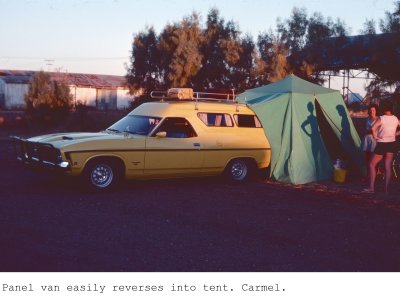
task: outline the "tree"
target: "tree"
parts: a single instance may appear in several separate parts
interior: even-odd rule
[[[397,1],[394,3],[395,7],[394,12],[390,12],[386,11],[385,14],[385,19],[381,19],[380,22],[380,28],[383,33],[400,32],[400,1]]]
[[[305,46],[307,29],[309,24],[309,20],[307,18],[307,13],[305,8],[300,8],[294,7],[292,11],[291,18],[285,21],[285,23],[278,21],[277,28],[277,32],[281,40],[289,51],[289,55],[295,52],[299,52]]]
[[[224,19],[220,17],[218,9],[211,9],[207,17],[207,21],[204,30],[204,42],[201,51],[203,55],[202,67],[196,77],[195,84],[196,88],[202,89],[215,88],[227,88],[232,87],[231,78],[232,72],[237,65],[243,53],[243,50],[241,46],[240,33],[238,26],[232,21],[226,23]]]
[[[225,34],[223,33],[224,27],[224,20],[220,18],[218,10],[212,9],[208,15],[207,19],[204,39],[204,43],[201,50],[204,56],[202,64],[202,68],[197,76],[195,84],[197,88],[212,88],[222,82],[222,78],[226,76],[226,73],[224,61],[224,54],[220,46],[220,38]]]
[[[372,19],[366,19],[365,23],[364,21],[364,26],[360,33],[364,35],[368,35],[369,34],[371,35],[376,34],[376,24],[374,20]]]
[[[346,35],[347,30],[344,23],[339,18],[334,23],[330,18],[326,19],[319,13],[314,13],[309,19],[305,8],[299,8],[295,7],[292,11],[291,17],[283,22],[278,19],[277,23],[276,34],[272,34],[259,36],[258,45],[261,58],[265,63],[269,74],[267,79],[271,81],[279,79],[286,74],[293,73],[298,76],[314,82],[321,83],[323,80],[314,74],[315,66],[320,63],[322,59],[321,54],[320,43],[330,37],[342,36]],[[263,64],[258,63],[259,66]]]
[[[330,37],[336,37],[345,36],[347,32],[344,22],[339,19],[337,19],[335,23],[331,18],[326,18],[321,14],[316,12],[309,18],[306,36],[306,43],[303,49],[299,52],[292,54],[291,61],[294,69],[298,76],[302,77],[316,83],[321,84],[325,81],[323,78],[319,76],[318,65],[323,65],[327,59],[328,61],[331,53],[336,51],[336,48],[321,50],[321,44],[325,43]]]
[[[338,18],[335,23],[332,24],[332,30],[331,37],[343,37],[347,35],[348,35],[349,31],[344,21]]]
[[[240,91],[258,85],[281,79],[292,72],[305,79],[321,82],[313,77],[315,66],[322,58],[318,54],[320,42],[330,37],[344,36],[347,30],[344,23],[339,19],[334,22],[330,18],[326,19],[319,13],[314,13],[309,19],[305,8],[299,8],[295,7],[289,19],[282,21],[278,20],[275,34],[271,32],[259,35],[256,46],[250,36],[242,37],[238,25],[232,21],[226,22],[217,9],[213,8],[209,11],[204,27],[200,22],[200,17],[195,13],[179,22],[168,24],[157,37],[152,27],[134,36],[132,47],[131,65],[126,77],[132,93],[142,88],[147,93],[153,89],[166,88],[181,86],[192,87],[198,90],[226,88],[234,88]]]
[[[306,37],[306,43],[307,45],[311,45],[319,43],[325,39],[331,36],[333,32],[332,23],[329,19],[326,21],[323,16],[319,13],[314,13],[310,18],[309,22],[308,23],[308,27]]]
[[[289,51],[287,47],[285,42],[277,36],[271,32],[269,33],[264,33],[259,35],[257,44],[259,50],[259,54],[261,61],[257,61],[258,73],[262,72],[262,73],[258,79],[260,84],[263,84],[277,81],[283,78],[291,72],[289,63],[287,59]]]
[[[230,80],[230,88],[234,88],[237,92],[241,92],[249,88],[257,86],[257,80],[255,71],[256,67],[256,62],[257,54],[255,51],[255,45],[250,35],[246,35],[243,39],[240,40],[240,52],[239,59],[235,61],[231,68]]]
[[[380,99],[382,95],[386,93],[389,88],[394,91],[392,97],[396,107],[397,113],[400,106],[399,100],[400,98],[400,81],[398,69],[397,70],[394,66],[398,59],[398,54],[396,50],[398,46],[398,38],[394,38],[386,48],[384,53],[380,54],[383,57],[388,61],[390,67],[390,62],[393,62],[392,67],[384,68],[384,72],[378,67],[382,67],[378,65],[370,69],[370,71],[378,74],[367,88],[367,97],[371,99]],[[385,18],[380,20],[380,28],[382,33],[398,35],[400,32],[400,1],[396,1],[394,4],[394,12],[385,11]],[[366,23],[365,30],[372,27],[372,20],[370,24]]]
[[[167,86],[189,86],[201,67],[203,56],[200,50],[203,40],[203,34],[199,22],[199,18],[197,14],[193,13],[190,17],[186,17],[179,23],[166,26],[160,37],[159,48],[161,54],[163,71],[165,69],[164,80]]]
[[[273,34],[271,29],[269,33],[263,33],[258,35],[257,40],[257,52],[255,58],[255,66],[253,70],[253,77],[256,85],[261,85],[266,84],[271,82],[268,80],[269,68],[271,62],[273,54],[272,50],[273,42]]]
[[[157,37],[153,27],[145,28],[145,31],[140,32],[134,37],[132,45],[132,50],[131,63],[130,67],[127,71],[126,79],[131,93],[132,94],[143,89],[147,91],[150,91],[159,87],[162,83],[162,79],[163,75],[160,69],[161,57],[158,47],[158,37]]]
[[[179,22],[167,25],[158,37],[152,28],[135,35],[132,47],[131,65],[126,76],[132,94],[141,89],[148,93],[153,89],[161,88],[165,89],[178,86],[186,86],[198,89],[238,87],[245,88],[246,84],[251,84],[252,67],[254,67],[255,56],[254,51],[254,44],[249,37],[241,39],[238,26],[232,21],[227,22],[219,16],[218,10],[212,8],[207,17],[206,26],[202,29],[199,16],[195,13]]]
[[[29,84],[28,91],[25,96],[26,108],[26,113],[34,120],[39,122],[53,125],[58,123],[65,119],[69,112],[73,98],[67,85],[61,80],[52,80],[49,74],[42,71],[40,71],[33,76]]]

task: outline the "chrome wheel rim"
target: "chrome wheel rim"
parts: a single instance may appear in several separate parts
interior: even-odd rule
[[[113,172],[111,167],[105,164],[98,164],[93,167],[90,178],[93,185],[100,188],[104,188],[110,185],[113,179]]]
[[[241,161],[235,161],[232,165],[230,170],[231,172],[231,176],[234,180],[239,181],[243,180],[246,177],[247,173],[247,166],[245,162]]]

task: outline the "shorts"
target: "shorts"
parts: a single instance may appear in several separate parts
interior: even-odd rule
[[[383,155],[387,153],[395,153],[399,150],[397,150],[397,145],[396,141],[392,142],[377,142],[376,145],[374,152],[374,153],[379,155]]]

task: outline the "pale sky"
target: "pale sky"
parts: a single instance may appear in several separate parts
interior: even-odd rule
[[[275,30],[277,18],[285,19],[289,18],[293,7],[306,8],[309,16],[315,12],[320,12],[325,18],[330,17],[334,20],[338,18],[343,20],[354,36],[360,32],[366,19],[374,19],[378,25],[379,19],[384,18],[385,11],[394,11],[394,0],[274,0],[105,0],[0,0],[0,69],[63,71],[85,73],[126,75],[125,64],[129,63],[131,44],[134,34],[142,30],[147,26],[154,26],[158,34],[168,22],[177,22],[194,11],[199,12],[204,23],[209,10],[214,7],[218,8],[223,18],[236,22],[243,33],[250,33],[255,41],[258,34],[270,29]]]

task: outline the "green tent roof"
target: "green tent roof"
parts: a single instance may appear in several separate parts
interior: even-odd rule
[[[247,98],[246,100],[251,100],[253,101],[260,97],[262,98],[257,100],[259,101],[270,95],[274,95],[288,93],[311,94],[319,94],[336,93],[339,91],[320,86],[302,79],[294,75],[288,75],[287,77],[280,81],[259,87],[248,90],[241,94],[237,98],[243,102]]]

